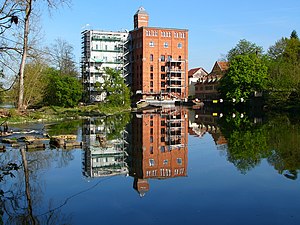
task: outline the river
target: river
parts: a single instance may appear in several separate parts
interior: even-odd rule
[[[6,144],[6,151],[0,154],[1,179],[0,184],[0,224],[75,224],[232,224],[273,224],[300,224],[300,183],[297,176],[300,166],[300,127],[299,118],[285,114],[254,115],[250,113],[234,111],[224,112],[207,109],[165,108],[140,111],[136,113],[49,124],[37,124],[9,128],[24,134],[35,132],[39,134],[46,133],[50,135],[67,134],[76,134],[78,140],[83,142],[82,148],[51,147],[46,140],[46,148],[23,152]]]

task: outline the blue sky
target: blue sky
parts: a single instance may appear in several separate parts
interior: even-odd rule
[[[131,30],[133,27],[133,16],[139,7],[143,6],[150,15],[149,26],[156,27],[184,28],[189,30],[189,68],[202,67],[210,72],[213,66],[214,62],[218,60],[237,44],[239,40],[245,39],[263,47],[265,51],[278,40],[282,37],[289,37],[292,30],[296,30],[300,36],[300,0],[253,0],[249,1],[237,0],[229,0],[225,1],[217,0],[206,1],[198,0],[111,0],[73,0],[70,8],[65,7],[53,12],[51,16],[45,12],[42,17],[42,24],[45,36],[46,43],[53,43],[55,39],[60,38],[65,40],[73,46],[77,61],[80,62],[80,52],[81,46],[80,33],[85,25],[89,24],[88,28],[95,29],[115,31],[123,29]]]

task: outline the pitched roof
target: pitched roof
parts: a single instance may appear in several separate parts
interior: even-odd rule
[[[206,70],[201,67],[197,67],[199,68],[194,68],[189,70],[188,73],[188,77],[194,77],[192,76],[200,70],[202,70],[202,72],[203,72],[207,75],[208,74],[207,71],[204,71]]]
[[[228,70],[229,66],[229,63],[224,61],[217,61],[218,66],[220,67],[221,71],[225,71]]]
[[[144,14],[148,15],[148,14],[144,7],[140,6],[142,7],[139,7],[139,8],[135,14],[135,15],[140,14]]]

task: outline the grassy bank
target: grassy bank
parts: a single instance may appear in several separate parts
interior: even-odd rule
[[[100,105],[91,105],[89,106],[80,106],[72,108],[53,107],[45,107],[38,109],[30,109],[23,112],[18,112],[15,108],[7,109],[1,109],[0,114],[1,114],[0,123],[1,124],[6,121],[9,123],[24,123],[31,122],[54,121],[58,121],[66,119],[79,119],[89,117],[93,117],[109,115],[117,114],[123,112],[132,110],[130,107],[118,106],[119,107],[114,106]]]

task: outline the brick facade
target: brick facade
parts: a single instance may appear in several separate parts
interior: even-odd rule
[[[181,100],[188,97],[188,30],[184,29],[174,29],[143,26],[148,24],[148,22],[138,20],[135,24],[135,29],[130,32],[132,40],[132,50],[131,54],[132,64],[132,90],[136,100],[143,99],[174,99]],[[147,18],[144,10],[140,16],[138,11],[134,17],[135,21],[139,18],[144,15],[143,19]]]

